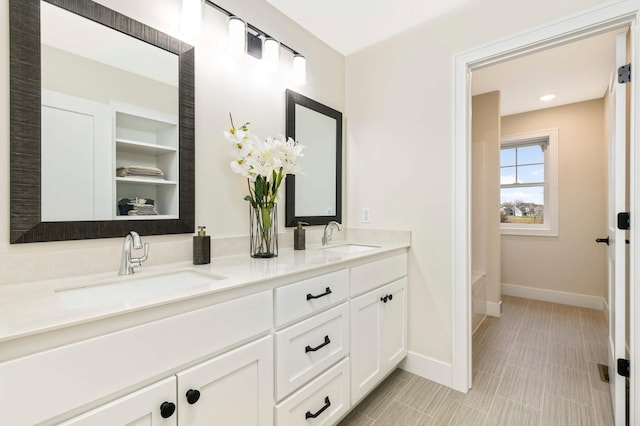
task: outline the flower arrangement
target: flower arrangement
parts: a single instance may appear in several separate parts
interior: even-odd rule
[[[252,211],[252,246],[251,250],[253,257],[270,257],[277,256],[277,228],[275,206],[279,188],[287,174],[299,174],[301,169],[297,161],[298,157],[302,156],[303,145],[297,143],[291,138],[285,138],[281,136],[262,140],[249,132],[249,121],[236,129],[230,113],[231,128],[224,132],[224,137],[233,144],[231,154],[234,160],[229,164],[234,172],[246,177],[249,193],[243,198],[251,203]],[[253,231],[254,225],[256,229],[255,235]]]

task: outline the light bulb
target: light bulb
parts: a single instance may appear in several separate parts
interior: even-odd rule
[[[264,42],[264,50],[262,59],[264,69],[269,72],[273,72],[277,71],[279,63],[280,43],[276,40],[272,38],[266,38]]]
[[[229,33],[228,36],[228,50],[231,55],[237,57],[241,56],[245,53],[246,41],[246,25],[244,21],[239,18],[235,16],[230,16],[228,22]]]
[[[293,58],[293,80],[294,84],[298,85],[302,85],[306,84],[306,61],[305,57],[299,54],[295,54]]]
[[[204,0],[182,0],[182,6],[180,26],[179,27],[181,32],[189,37],[197,37],[200,33],[202,28],[203,10],[203,6]]]

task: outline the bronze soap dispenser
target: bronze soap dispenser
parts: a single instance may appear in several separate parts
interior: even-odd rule
[[[303,225],[310,225],[306,222],[298,221],[296,230],[294,228],[294,250],[305,250],[306,239],[305,232]]]

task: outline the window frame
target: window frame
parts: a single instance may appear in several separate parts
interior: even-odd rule
[[[500,150],[508,147],[525,146],[546,139],[547,146],[544,152],[544,204],[544,224],[524,224],[500,223],[501,236],[502,235],[558,237],[558,128],[537,131],[518,134],[506,135],[501,137]],[[521,184],[520,187],[533,186],[541,186],[537,183],[531,184]],[[514,184],[499,184],[499,190]]]

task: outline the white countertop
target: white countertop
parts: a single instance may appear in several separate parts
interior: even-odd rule
[[[408,248],[410,244],[410,238],[387,241],[348,242],[352,244],[373,245],[377,247],[359,253],[344,253],[332,252],[319,247],[308,247],[305,251],[281,250],[278,257],[271,259],[253,259],[248,254],[213,258],[208,265],[196,265],[186,262],[139,268],[135,274],[130,276],[119,276],[116,272],[0,286],[0,343],[31,335],[150,308],[174,303],[179,301],[221,292],[270,280],[280,280],[285,284],[288,277],[313,272],[321,273],[332,266],[348,267],[379,255]],[[158,291],[138,292],[118,292],[118,285],[127,286],[128,282],[172,273],[178,271],[196,271],[192,276],[205,276],[192,286],[184,285],[176,289],[164,287]],[[118,296],[102,300],[93,300],[87,304],[70,302],[60,297],[61,290],[98,286],[108,284]],[[348,243],[343,241],[331,246],[340,246]]]

